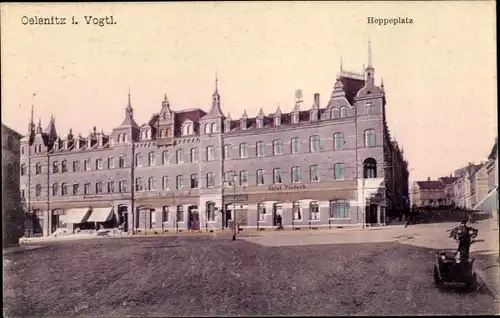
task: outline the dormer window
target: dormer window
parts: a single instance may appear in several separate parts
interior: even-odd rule
[[[204,127],[204,132],[205,134],[209,134],[211,133],[210,130],[210,126],[209,124],[205,124]]]
[[[98,140],[98,146],[101,147],[103,146],[103,138],[101,135]]]
[[[257,128],[263,128],[263,118],[257,118],[256,123],[257,124]]]
[[[191,135],[193,133],[192,130],[192,126],[193,128],[192,124],[188,123],[184,124],[183,123],[182,130],[182,135],[184,136]]]
[[[299,122],[299,113],[293,113],[292,116],[292,123],[294,124],[298,124]]]
[[[310,113],[310,117],[311,121],[317,121],[318,119],[318,111],[316,110],[311,110]]]
[[[92,140],[90,137],[87,141],[87,147],[89,147],[89,149],[92,145]]]
[[[211,133],[217,133],[218,131],[218,127],[217,123],[213,122],[215,123],[212,123],[211,128]]]
[[[279,116],[275,116],[274,120],[274,124],[276,128],[277,127],[281,126],[281,116],[277,115]]]
[[[242,119],[240,122],[241,130],[247,130],[247,121],[246,119]]]
[[[332,108],[330,113],[331,119],[335,119],[336,118],[335,109],[336,108]]]
[[[224,132],[230,132],[231,128],[231,121],[226,121],[224,127]]]
[[[340,110],[340,118],[346,118],[347,116],[347,108],[345,107],[341,107]]]

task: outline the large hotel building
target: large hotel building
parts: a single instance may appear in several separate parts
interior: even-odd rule
[[[49,236],[58,228],[83,229],[99,226],[150,231],[209,230],[226,228],[234,218],[241,228],[268,229],[276,226],[276,215],[281,214],[284,228],[306,228],[384,225],[387,214],[408,207],[408,167],[399,146],[391,139],[386,121],[386,98],[383,84],[376,86],[371,56],[364,74],[340,71],[327,104],[321,105],[319,94],[315,94],[311,108],[301,109],[299,102],[288,110],[279,108],[271,115],[262,111],[251,117],[245,110],[239,118],[233,118],[223,112],[217,84],[208,113],[201,109],[174,110],[166,95],[148,122],[138,125],[134,119],[133,107],[129,97],[121,124],[108,135],[94,129],[87,137],[70,132],[64,136],[58,135],[53,117],[45,130],[31,122],[29,135],[21,140],[21,194],[29,210],[37,217],[38,231]]]

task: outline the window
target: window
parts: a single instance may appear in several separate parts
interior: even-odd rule
[[[107,160],[108,169],[113,169],[114,167],[114,159],[113,157],[109,157]]]
[[[331,200],[330,203],[330,218],[349,218],[349,202],[345,200]]]
[[[336,112],[335,108],[332,108],[330,113],[331,119],[336,119]]]
[[[211,126],[211,132],[213,133],[217,133],[218,131],[218,127],[217,123],[212,123]]]
[[[266,208],[265,204],[261,203],[259,203],[257,207],[258,215],[258,220],[261,221],[265,221],[266,219]]]
[[[22,184],[21,187],[21,198],[25,198],[26,196],[27,188],[26,184]]]
[[[226,159],[230,159],[231,157],[231,145],[227,144],[225,146],[224,144],[223,158]]]
[[[22,176],[26,175],[27,171],[26,166],[25,164],[22,164],[20,168],[21,168],[20,171],[21,176]]]
[[[298,124],[299,122],[299,114],[298,112],[294,112],[292,115],[292,124]]]
[[[274,155],[282,155],[283,153],[283,141],[281,140],[277,140],[273,141],[273,149]]]
[[[162,189],[164,190],[169,189],[169,177],[167,176],[163,176],[162,179]]]
[[[347,116],[347,111],[346,107],[340,107],[340,118],[346,118]]]
[[[317,201],[314,201],[310,203],[310,220],[319,220],[319,205]]]
[[[148,165],[151,166],[155,166],[156,164],[156,159],[155,152],[150,152],[148,155]]]
[[[63,160],[61,166],[62,173],[68,172],[67,171],[68,169],[67,165],[67,161],[65,160]]]
[[[84,195],[86,195],[90,194],[90,183],[86,183],[84,186]]]
[[[114,181],[108,181],[107,186],[107,192],[109,193],[113,193],[114,191]]]
[[[215,147],[213,146],[208,146],[206,149],[206,160],[209,161],[214,161],[215,159]]]
[[[163,221],[161,222],[168,222],[169,220],[169,210],[168,206],[163,206],[162,209],[162,219]]]
[[[90,171],[90,159],[85,159],[84,162],[84,171]]]
[[[374,158],[368,158],[364,161],[363,166],[363,172],[364,178],[376,178],[377,176],[377,164]]]
[[[192,174],[190,177],[190,188],[193,189],[199,188],[198,187],[198,175],[196,174]]]
[[[211,188],[215,187],[215,177],[213,173],[209,172],[206,176],[206,184],[207,188]]]
[[[315,110],[311,110],[310,113],[310,117],[311,121],[317,121],[318,119],[318,110],[314,109]]]
[[[368,129],[364,131],[365,145],[365,147],[375,147],[376,145],[376,137],[375,130],[373,129]]]
[[[334,180],[342,180],[344,179],[345,171],[345,165],[342,163],[336,163],[338,164],[334,164]]]
[[[58,173],[59,171],[59,165],[58,161],[54,161],[56,162],[53,162],[53,173]]]
[[[79,194],[79,183],[73,183],[72,187],[72,191],[73,195],[75,195]]]
[[[96,185],[96,194],[101,194],[102,192],[102,182],[97,182]]]
[[[312,182],[316,182],[320,181],[320,175],[319,166],[317,165],[313,165],[311,166],[310,167],[310,181]]]
[[[213,202],[207,202],[206,205],[207,214],[207,218],[208,222],[214,222],[215,220],[215,203]]]
[[[292,207],[293,220],[295,221],[299,221],[302,220],[302,212],[301,207],[299,202],[293,202]]]
[[[169,155],[168,151],[163,151],[162,154],[162,163],[163,165],[167,165],[169,160],[168,161]]]
[[[236,176],[235,173],[232,171],[226,171],[224,174],[224,179],[223,179],[226,184],[226,186],[233,186],[233,184],[237,181],[235,180]]]
[[[295,137],[291,139],[291,153],[294,154],[299,153],[300,151],[300,139],[297,137]]]
[[[37,197],[41,195],[42,188],[40,184],[37,184],[35,187],[35,196]]]
[[[246,119],[244,119],[240,121],[241,130],[247,130],[247,123]]]
[[[256,143],[256,153],[257,157],[264,157],[265,155],[265,146],[264,142],[260,141]]]
[[[282,184],[283,180],[283,172],[281,168],[275,168],[273,171],[273,183],[276,184]]]
[[[320,137],[316,135],[309,137],[309,144],[310,152],[319,152],[321,147],[320,142]]]
[[[205,124],[204,127],[204,133],[206,134],[210,134],[210,126],[209,124]]]
[[[184,136],[191,135],[192,133],[192,126],[193,125],[185,123],[187,124],[183,124],[182,129],[182,133]]]
[[[135,183],[136,191],[141,191],[143,190],[142,179],[140,178],[136,178]]]
[[[119,159],[119,168],[125,168],[126,166],[126,158],[124,156],[120,156]]]
[[[335,133],[334,136],[334,150],[340,150],[344,149],[345,142],[344,139],[344,134],[342,133]]]
[[[184,188],[183,177],[182,175],[178,175],[177,177],[176,175],[176,189],[178,190],[182,190]]]
[[[153,191],[155,190],[156,182],[155,177],[151,176],[153,177],[149,177],[148,182],[148,189],[149,191]]]
[[[122,141],[124,142],[128,142],[128,134],[126,133],[125,132],[122,136]]]
[[[231,121],[226,121],[224,127],[224,132],[230,132],[231,128]]]
[[[96,159],[96,170],[102,170],[103,168],[103,163],[102,159]]]
[[[198,162],[198,150],[196,148],[192,148],[190,151],[190,161],[193,162]]]
[[[37,171],[35,171],[37,175],[42,173],[42,167],[40,163],[36,163],[35,170]]]
[[[274,123],[276,127],[282,126],[281,125],[281,115],[280,117],[279,115],[274,118]]]
[[[177,206],[176,217],[176,221],[179,222],[184,222],[184,210],[182,205],[178,205],[180,206]]]
[[[184,153],[183,149],[178,149],[176,152],[176,163],[179,164],[184,162]]]
[[[52,186],[52,195],[55,196],[58,194],[58,184],[56,183],[55,182]]]
[[[291,179],[292,183],[300,183],[301,181],[301,172],[300,167],[296,166],[294,167],[292,167],[292,177]]]
[[[239,146],[239,152],[240,158],[248,158],[248,145],[245,143],[241,143]]]
[[[257,179],[256,181],[257,185],[264,185],[265,181],[264,174],[264,170],[260,169],[258,171],[257,169],[256,179]]]
[[[257,128],[263,128],[263,118],[257,118],[256,121]]]
[[[135,166],[137,167],[142,166],[142,155],[143,154],[139,153],[135,155]]]
[[[374,112],[374,102],[372,101],[367,101],[365,105],[366,109],[366,113],[369,114],[373,114]]]
[[[241,186],[247,186],[248,184],[248,171],[240,171],[239,176],[240,187]]]
[[[127,192],[127,181],[125,180],[120,180],[119,183],[119,192]]]

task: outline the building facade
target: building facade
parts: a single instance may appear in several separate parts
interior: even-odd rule
[[[166,95],[148,122],[140,126],[135,122],[130,94],[122,123],[108,135],[93,129],[87,136],[75,135],[70,131],[64,138],[57,134],[53,117],[46,129],[30,123],[30,137],[22,139],[21,194],[29,199],[31,209],[39,218],[46,236],[62,226],[74,227],[85,223],[120,224],[126,229],[149,230],[212,230],[227,227],[234,218],[241,228],[265,229],[276,227],[276,215],[281,214],[284,228],[309,228],[338,226],[385,225],[386,206],[404,206],[408,179],[407,164],[399,147],[391,141],[386,121],[386,103],[384,87],[375,85],[374,69],[370,62],[363,75],[340,70],[328,102],[322,106],[319,94],[315,94],[311,108],[301,109],[300,101],[288,112],[282,112],[279,106],[273,114],[265,114],[263,110],[253,117],[244,112],[239,119],[223,113],[217,82],[208,113],[200,109],[173,110]]]
[[[483,166],[483,164],[479,164],[469,163],[467,166],[459,169],[454,173],[457,178],[453,185],[454,189],[454,197],[455,205],[459,208],[468,209],[472,209],[477,204],[478,196],[484,192],[484,173],[476,174]]]
[[[442,181],[438,180],[432,180],[428,177],[427,181],[417,181],[413,182],[411,191],[412,193],[412,205],[419,207],[434,207],[441,206],[445,205],[446,200],[445,189],[445,185]]]
[[[21,204],[21,198],[19,189],[20,185],[19,171],[20,165],[20,141],[23,136],[2,123],[2,212],[2,235],[3,247],[17,244],[19,238],[23,235],[24,213]]]
[[[493,218],[498,218],[498,208],[499,204],[498,189],[498,139],[496,139],[491,151],[486,162],[481,169],[481,176],[486,175],[486,190],[481,192],[477,199],[477,203],[474,207],[475,210],[486,213],[490,214]]]

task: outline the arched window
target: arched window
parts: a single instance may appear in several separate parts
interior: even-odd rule
[[[148,164],[149,166],[153,166],[156,165],[156,161],[155,152],[150,152],[148,155]]]
[[[35,170],[37,171],[35,171],[37,175],[42,173],[42,167],[40,163],[36,163]]]
[[[58,195],[58,184],[56,183],[55,182],[52,186],[52,195],[54,196]]]
[[[212,123],[211,128],[211,132],[213,133],[217,133],[218,131],[217,123]]]
[[[215,147],[213,146],[208,146],[206,149],[206,161],[214,161],[215,159]]]
[[[335,108],[332,108],[330,112],[330,115],[331,119],[336,119]]]
[[[180,206],[177,206],[176,215],[176,221],[179,222],[184,222],[184,210],[182,205],[178,205]]]
[[[21,176],[26,175],[27,169],[25,168],[27,168],[25,164],[22,164],[21,166],[21,170],[20,172]]]
[[[209,124],[205,124],[204,127],[204,133],[206,134],[210,134],[210,126]]]
[[[211,188],[215,187],[215,177],[213,173],[212,172],[208,172],[206,176],[206,186],[207,188]]]
[[[61,164],[61,169],[63,173],[67,172],[67,161],[65,160],[63,160]]]
[[[60,162],[56,161],[54,162],[53,163],[53,173],[58,173],[59,171],[59,163]]]
[[[125,133],[123,135],[123,142],[128,142],[128,135],[129,134]]]
[[[346,118],[347,116],[347,108],[345,107],[341,107],[340,110],[340,118]]]
[[[61,193],[63,196],[68,194],[67,184],[66,183],[62,183],[61,186]]]
[[[193,162],[198,162],[198,150],[196,148],[192,148],[190,151],[190,161]]]
[[[184,161],[184,153],[183,149],[179,149],[177,150],[176,151],[176,163],[183,163]]]
[[[163,165],[167,165],[168,163],[168,158],[169,156],[168,151],[163,151],[162,154],[162,163]]]
[[[149,177],[148,182],[148,190],[150,191],[154,191],[155,189],[155,177]]]
[[[118,134],[117,137],[117,142],[120,143],[122,142],[122,134]]]
[[[162,179],[162,189],[164,190],[169,189],[169,177],[167,176],[163,176]]]
[[[373,129],[368,129],[364,131],[365,147],[375,147],[376,145],[376,137],[375,130]]]
[[[141,191],[143,190],[142,179],[140,178],[136,178],[135,182],[136,190],[137,191]]]
[[[165,130],[166,129],[161,129],[160,132],[160,138],[165,138],[166,137]]]
[[[320,138],[318,135],[314,135],[309,138],[309,144],[310,152],[319,152],[321,149]]]
[[[363,166],[363,172],[364,178],[376,178],[377,176],[377,164],[375,159],[371,158],[368,158],[364,161]]]
[[[206,205],[207,216],[207,220],[210,222],[214,222],[215,220],[215,203],[213,202],[207,202]]]
[[[267,213],[265,204],[262,203],[258,203],[257,207],[258,217],[258,221],[265,221],[266,219],[266,215]]]
[[[293,202],[292,204],[292,208],[293,220],[295,221],[302,220],[302,213],[301,209],[300,204],[299,202]]]
[[[138,167],[138,166],[142,166],[142,155],[141,153],[137,153],[135,157],[135,166]]]

